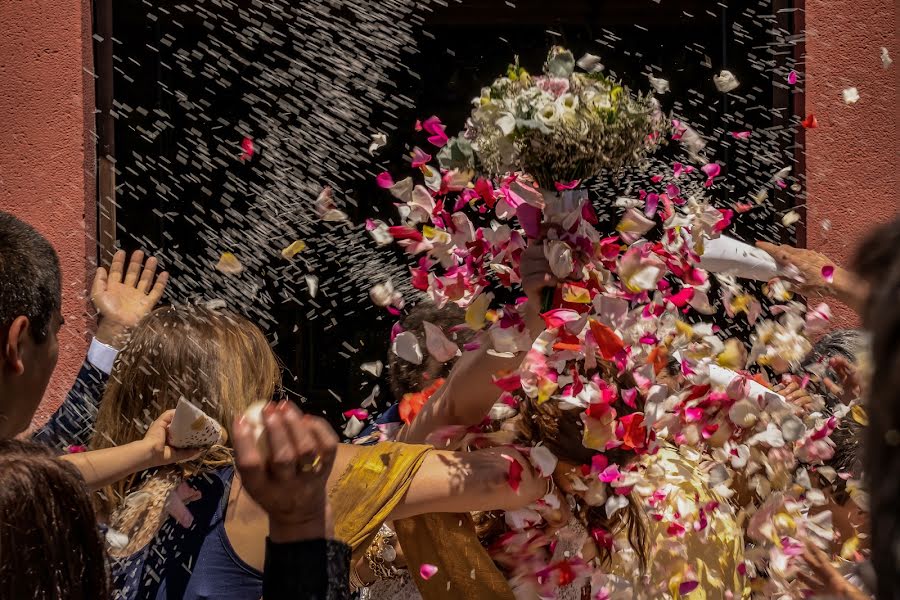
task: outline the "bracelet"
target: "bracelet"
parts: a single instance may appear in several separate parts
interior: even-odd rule
[[[547,478],[548,483],[547,485],[547,489],[544,495],[544,497],[551,494],[551,493],[555,492],[556,487],[554,479],[551,474],[551,476]]]
[[[378,532],[368,550],[366,551],[365,556],[370,569],[377,579],[382,580],[394,579],[400,576],[400,571],[391,564],[396,558],[397,554],[394,546],[397,534],[383,529]]]
[[[349,580],[351,591],[355,592],[366,587],[367,587],[360,577],[355,565],[352,565],[350,569]]]

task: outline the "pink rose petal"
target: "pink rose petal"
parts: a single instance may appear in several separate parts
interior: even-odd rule
[[[685,595],[695,590],[699,585],[699,581],[686,581],[679,585],[679,595]]]
[[[420,126],[429,134],[428,141],[436,147],[443,147],[448,143],[449,139],[445,132],[445,127],[437,116],[432,116],[423,123]]]
[[[415,147],[412,154],[412,168],[419,168],[428,163],[432,159],[431,155],[425,152],[419,147]]]
[[[790,85],[794,85],[797,83],[798,79],[798,75],[796,71],[792,70],[791,70],[787,78],[787,80]]]
[[[379,187],[386,189],[393,187],[394,181],[390,173],[385,171],[378,175],[376,179],[376,182]]]
[[[432,577],[438,572],[438,568],[434,565],[426,563],[423,563],[420,567],[419,573],[421,578],[426,581]]]
[[[827,265],[822,268],[821,272],[823,277],[828,284],[832,283],[834,278],[835,268],[833,265]]]

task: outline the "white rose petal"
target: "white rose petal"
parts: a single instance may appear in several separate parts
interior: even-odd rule
[[[601,63],[600,57],[589,53],[587,53],[576,62],[577,66],[585,71],[594,73],[603,71],[605,67]]]
[[[606,500],[605,506],[607,518],[611,518],[614,514],[628,505],[628,500],[626,496],[622,495],[614,494]]]
[[[439,327],[429,322],[425,321],[423,324],[425,330],[426,344],[429,354],[439,362],[444,363],[461,354],[457,345],[448,339]]]
[[[542,477],[550,477],[555,470],[558,462],[557,457],[548,449],[544,446],[541,445],[533,447],[530,453],[529,459],[534,467],[535,467]]]
[[[377,361],[364,363],[360,367],[362,371],[370,374],[375,377],[380,377],[383,370],[383,365],[382,361],[378,360]]]
[[[886,47],[881,47],[881,55],[880,55],[883,68],[886,69],[890,67],[893,62]]]
[[[860,98],[858,91],[856,87],[851,87],[843,90],[842,94],[844,102],[849,105],[854,104],[858,102]]]
[[[382,284],[377,284],[370,289],[370,298],[376,306],[385,307],[391,304],[394,298],[394,290],[391,279]]]
[[[372,135],[372,141],[368,149],[370,155],[374,154],[378,150],[383,147],[387,144],[387,136],[382,133],[377,133]]]
[[[670,85],[668,80],[660,78],[657,78],[652,75],[648,74],[648,78],[651,85],[656,93],[661,95],[667,93],[670,89]]]
[[[736,77],[729,70],[722,70],[719,74],[713,77],[717,89],[724,94],[732,91],[737,88],[740,84]]]
[[[346,437],[351,438],[357,436],[361,432],[364,427],[364,423],[354,416],[350,418],[350,419],[345,426],[343,433]]]
[[[421,364],[423,360],[423,355],[416,336],[411,332],[407,331],[399,334],[394,340],[392,347],[392,352],[404,360],[417,365]]]
[[[574,262],[573,253],[571,247],[563,241],[556,240],[545,243],[545,256],[550,264],[551,270],[556,277],[561,280],[567,278],[574,271]]]

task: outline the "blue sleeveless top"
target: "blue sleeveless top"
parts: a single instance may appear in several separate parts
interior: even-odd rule
[[[181,527],[172,517],[168,518],[151,543],[139,552],[127,558],[112,560],[112,574],[116,600],[260,600],[262,596],[262,573],[240,559],[229,542],[225,530],[225,516],[234,467],[226,467],[213,472],[192,477],[186,482],[203,494],[201,498],[187,505],[194,518],[194,524],[189,528]]]

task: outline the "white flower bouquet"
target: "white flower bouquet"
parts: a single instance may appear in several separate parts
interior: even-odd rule
[[[533,77],[517,63],[510,66],[506,76],[498,78],[474,100],[475,107],[463,133],[450,141],[439,157],[444,168],[476,168],[495,178],[516,170],[528,173],[545,189],[598,175],[604,169],[614,170],[637,162],[663,138],[661,133],[665,120],[653,95],[631,94],[628,89],[602,74],[599,62],[589,55],[577,62],[587,71],[576,73],[576,62],[571,51],[558,47],[551,49],[542,76]]]

